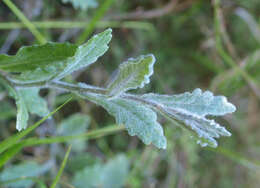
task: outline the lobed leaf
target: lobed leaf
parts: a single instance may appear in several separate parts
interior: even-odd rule
[[[205,117],[207,115],[214,115],[218,116],[234,112],[236,109],[234,105],[228,102],[224,96],[214,96],[211,92],[207,91],[203,93],[200,89],[196,89],[191,93],[187,92],[183,94],[168,96],[170,95],[146,94],[139,97],[143,99],[149,104],[150,104],[160,112],[168,117],[179,121],[183,123],[190,130],[197,133],[199,139],[198,143],[204,146],[208,145],[213,147],[217,147],[217,141],[213,138],[218,138],[221,136],[232,136],[225,128],[221,126],[213,120],[210,120]]]
[[[155,112],[149,108],[145,106],[140,103],[126,99],[118,98],[109,99],[104,95],[81,93],[80,96],[86,98],[95,103],[102,106],[107,110],[109,114],[113,115],[116,119],[117,124],[123,124],[126,128],[130,136],[137,136],[146,144],[152,144],[159,148],[166,149],[166,139],[164,135],[163,130],[161,126],[157,121],[157,116]]]
[[[115,96],[119,95],[124,92],[130,90],[130,89],[143,88],[146,83],[147,85],[150,81],[149,78],[153,73],[153,66],[155,62],[155,57],[151,54],[147,55],[144,55],[139,57],[135,59],[131,58],[129,59],[125,62],[120,65],[119,64],[119,69],[118,73],[113,81],[109,84],[108,89],[108,94],[111,96]]]
[[[208,91],[202,92],[202,90],[200,89],[195,89],[192,93],[188,92],[182,93],[184,94],[172,95],[164,95],[154,94],[152,93],[143,95],[142,98],[164,105],[166,107],[168,107],[176,109],[180,109],[180,111],[187,111],[187,113],[189,113],[200,116],[212,115],[217,116],[225,115],[225,114],[234,112],[236,110],[235,106],[227,101],[226,97],[222,96],[214,96],[212,92]]]

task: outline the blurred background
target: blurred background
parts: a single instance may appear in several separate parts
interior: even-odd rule
[[[60,187],[141,187],[148,188],[163,187],[167,188],[206,187],[226,188],[235,187],[259,187],[260,183],[260,0],[132,0],[13,0],[16,5],[35,25],[48,41],[61,42],[82,43],[94,33],[100,32],[109,27],[113,28],[113,38],[107,53],[88,69],[73,74],[70,79],[104,87],[120,63],[130,57],[135,57],[142,54],[153,53],[157,59],[150,84],[135,93],[154,92],[164,94],[175,94],[200,88],[211,91],[218,95],[224,95],[238,108],[234,114],[216,119],[232,133],[231,137],[219,138],[219,147],[215,149],[201,147],[192,141],[188,134],[160,116],[159,120],[163,126],[168,143],[167,150],[159,150],[152,146],[146,146],[138,139],[123,132],[89,141],[74,141],[71,154],[61,180]],[[48,184],[56,175],[69,143],[44,145],[25,148],[0,171],[0,182],[7,182],[0,187],[41,187],[34,178],[21,180],[20,176],[38,177],[37,179]],[[103,109],[87,101],[76,98],[44,123],[33,133],[39,137],[77,134],[115,124],[114,119]],[[4,3],[0,2],[0,53],[15,54],[20,47],[37,43],[34,37]],[[0,139],[2,140],[15,133],[16,108],[13,100],[8,97],[4,89],[0,87]],[[69,95],[53,90],[44,90],[40,93],[48,102],[49,109],[53,110],[67,99]],[[36,117],[30,119],[30,124],[40,119]]]

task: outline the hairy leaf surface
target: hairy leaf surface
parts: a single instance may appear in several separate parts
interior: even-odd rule
[[[120,65],[119,64],[119,69],[118,73],[115,78],[109,85],[108,87],[109,95],[114,96],[124,92],[131,89],[141,88],[145,86],[144,85],[149,83],[150,79],[149,78],[153,73],[153,66],[155,62],[155,58],[154,56],[150,54],[151,55],[144,55],[137,58],[136,59],[132,58],[129,59],[125,62]]]
[[[117,124],[124,124],[128,132],[132,136],[137,136],[146,144],[152,144],[159,148],[166,149],[166,139],[164,135],[163,130],[161,126],[157,121],[157,116],[155,112],[149,108],[137,102],[119,98],[108,99],[105,95],[84,94],[80,94],[81,97],[84,97],[99,105],[103,107],[112,115],[116,118]]]
[[[78,47],[78,48],[74,57],[70,58],[69,62],[62,72],[58,74],[57,78],[55,78],[56,80],[64,77],[70,74],[75,71],[88,66],[93,63],[108,50],[108,44],[110,41],[112,37],[112,29],[108,29],[103,32],[99,34],[95,35],[86,43]]]
[[[233,112],[236,110],[235,106],[228,102],[226,98],[222,96],[214,96],[211,92],[207,91],[203,93],[200,89],[196,89],[191,93],[187,92],[183,94],[168,96],[170,95],[148,94],[143,95],[140,97],[149,103],[156,109],[164,115],[179,121],[186,125],[189,130],[196,132],[200,140],[199,142],[202,146],[206,146],[208,144],[213,147],[217,147],[217,141],[213,138],[218,138],[221,136],[230,136],[231,134],[225,128],[221,126],[213,120],[210,120],[205,117],[207,115],[214,115],[218,116]]]

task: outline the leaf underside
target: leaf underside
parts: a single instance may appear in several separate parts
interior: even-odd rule
[[[137,102],[127,100],[120,98],[116,98],[110,99],[103,95],[89,94],[84,94],[86,95],[81,94],[80,96],[86,98],[91,101],[101,106],[107,110],[109,114],[113,115],[115,117],[117,124],[121,125],[124,124],[130,136],[138,136],[146,145],[151,143],[157,147],[165,149],[166,147],[166,139],[164,135],[163,130],[161,126],[157,121],[157,116],[155,112],[149,108]]]

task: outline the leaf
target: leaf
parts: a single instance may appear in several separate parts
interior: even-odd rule
[[[49,110],[48,110],[46,101],[42,98],[39,96],[38,91],[39,93],[39,88],[27,88],[25,89],[20,89],[16,91],[16,95],[15,97],[17,108],[17,114],[16,129],[19,131],[26,128],[27,126],[27,122],[29,118],[29,112],[35,114],[36,114],[42,117],[47,115],[49,114]]]
[[[199,138],[198,143],[204,146],[209,145],[213,147],[217,147],[217,141],[213,138],[218,138],[221,136],[230,136],[231,134],[225,128],[221,126],[213,120],[208,120],[205,116],[209,115],[213,115],[218,116],[223,115],[234,112],[236,109],[234,105],[228,102],[224,96],[214,96],[211,92],[207,91],[203,93],[200,89],[196,89],[191,93],[187,92],[183,94],[168,96],[170,95],[148,94],[142,95],[140,98],[144,99],[148,103],[153,105],[157,110],[171,119],[172,118],[181,122],[187,126],[185,127],[196,133]]]
[[[49,42],[43,45],[38,45],[28,46],[20,48],[16,55],[12,56],[10,56],[2,54],[0,56],[0,69],[5,71],[12,72],[16,72],[31,71],[36,69],[40,67],[43,68],[48,66],[49,65],[57,64],[57,63],[65,61],[68,57],[72,57],[75,53],[77,49],[77,46],[72,44],[66,43],[57,43]]]
[[[89,166],[86,167],[82,170],[77,172],[72,181],[73,185],[78,188],[90,188],[94,187],[111,188],[118,188],[123,187],[126,181],[129,171],[129,162],[125,155],[118,155],[113,159],[109,160],[106,164],[96,164],[92,166],[88,167]]]
[[[63,71],[59,74],[55,80],[58,80],[70,74],[75,71],[83,68],[88,66],[93,63],[108,50],[108,44],[110,41],[112,37],[112,29],[108,29],[103,32],[94,36],[84,44],[78,47],[75,56],[70,59],[69,62]]]
[[[17,113],[16,124],[16,128],[18,131],[22,131],[21,130],[26,128],[27,126],[27,122],[29,118],[29,114],[27,109],[26,104],[22,96],[19,92],[17,92],[16,99]]]
[[[120,95],[122,93],[130,89],[143,88],[146,83],[147,85],[150,81],[149,78],[153,73],[153,66],[155,62],[155,57],[151,54],[149,55],[144,55],[139,57],[135,59],[131,58],[129,59],[125,62],[120,65],[119,66],[119,71],[114,80],[109,84],[108,88],[108,92],[110,96]]]
[[[40,165],[35,162],[31,161],[33,162],[26,162],[16,165],[14,165],[10,167],[3,170],[0,174],[0,181],[4,181],[13,180],[18,178],[27,177],[36,177],[43,173],[46,169],[46,167]],[[16,188],[27,188],[32,186],[33,185],[33,181],[30,179],[18,180],[11,183],[5,184],[9,187]]]
[[[142,96],[142,98],[153,101],[157,103],[162,104],[166,107],[169,107],[175,109],[179,109],[195,115],[202,116],[210,115],[219,116],[234,112],[236,110],[235,106],[227,101],[226,97],[222,96],[214,96],[212,92],[208,91],[202,92],[202,90],[200,89],[195,89],[192,93],[188,92],[182,93],[184,94],[173,95],[169,96],[169,95],[150,94],[146,94]]]
[[[157,116],[155,112],[149,108],[137,102],[119,98],[108,99],[105,95],[89,94],[83,93],[78,96],[86,98],[95,103],[105,108],[109,113],[109,114],[113,115],[116,119],[117,124],[123,124],[126,128],[130,136],[137,136],[146,144],[152,144],[159,148],[166,149],[166,139],[164,135],[163,130],[161,126],[157,121]]]
[[[98,6],[98,2],[95,0],[62,0],[63,3],[68,3],[68,2],[72,3],[72,4],[75,9],[79,9],[86,10],[89,8],[96,8]]]
[[[85,133],[90,123],[90,119],[89,116],[82,114],[77,113],[75,114],[74,114],[62,121],[57,130],[58,134],[64,136],[73,136]],[[86,147],[86,142],[83,140],[76,140],[76,139],[69,142],[72,146],[73,144],[72,150],[77,151],[83,151]]]
[[[25,89],[19,89],[19,93],[20,92],[23,99],[26,105],[28,111],[33,114],[37,114],[39,116],[43,117],[49,114],[49,112],[46,101],[40,96],[39,95],[39,88],[27,88]]]
[[[0,69],[5,71],[22,73],[18,75],[12,75],[10,78],[13,82],[18,83],[31,83],[47,81],[52,80],[59,80],[75,71],[83,68],[88,66],[93,63],[101,56],[106,52],[108,48],[108,44],[112,37],[112,29],[108,29],[103,32],[94,36],[86,43],[78,47],[75,45],[67,43],[49,43],[42,45],[38,45],[26,47],[21,48],[15,56],[0,55]]]

